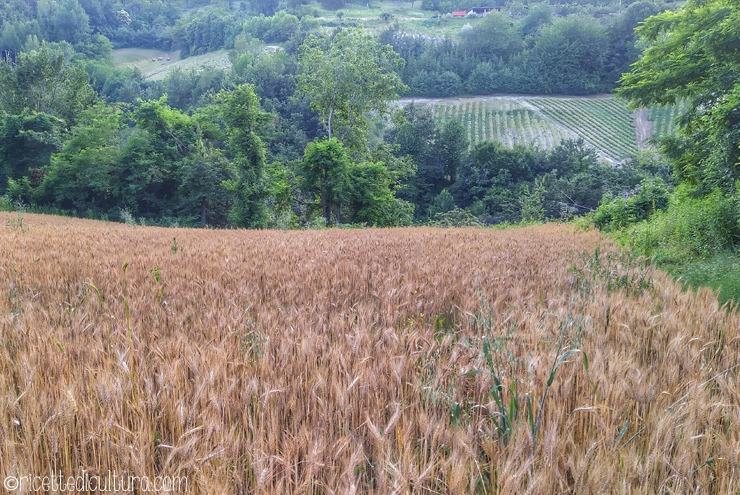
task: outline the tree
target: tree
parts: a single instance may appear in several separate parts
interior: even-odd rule
[[[740,70],[740,3],[728,0],[689,0],[680,11],[668,11],[649,18],[638,29],[638,33],[644,42],[649,44],[641,59],[633,65],[633,70],[622,77],[618,94],[629,101],[632,108],[682,103],[686,109],[679,123],[679,136],[663,140],[661,149],[673,162],[677,178],[708,192],[716,188],[731,192],[740,176],[740,82],[736,77]]]
[[[62,209],[75,211],[79,214],[92,211],[98,214],[110,212],[118,203],[118,174],[117,165],[119,161],[121,132],[124,126],[122,114],[119,110],[99,104],[81,115],[81,122],[72,129],[70,138],[66,142],[62,150],[54,155],[50,166],[45,169],[45,175],[40,187],[40,198]]]
[[[525,222],[540,222],[545,220],[545,210],[544,203],[546,191],[544,185],[544,177],[540,177],[535,180],[532,188],[527,184],[521,186],[519,200],[521,211],[521,220]]]
[[[39,0],[37,9],[45,39],[52,42],[65,41],[75,44],[85,40],[89,36],[90,32],[89,17],[85,11],[80,5],[77,0],[62,0],[58,1],[44,0]]]
[[[450,184],[456,181],[458,172],[467,154],[469,145],[466,128],[456,119],[450,119],[443,127],[440,133],[437,143],[438,155],[441,161],[445,176],[445,180]]]
[[[68,124],[73,123],[77,115],[95,102],[95,94],[88,82],[88,75],[83,69],[70,65],[61,50],[53,48],[43,42],[39,49],[19,54],[15,65],[10,62],[0,62],[0,112],[19,115],[25,112],[35,113],[42,112],[61,118]]]
[[[393,120],[394,126],[385,138],[397,147],[397,155],[402,157],[407,156],[411,158],[416,166],[416,172],[410,180],[408,186],[399,192],[398,196],[412,202],[416,207],[415,212],[419,218],[428,213],[428,208],[433,200],[449,182],[446,178],[445,165],[441,159],[437,146],[439,131],[430,107],[426,106],[420,106],[410,103],[394,115]]]
[[[58,118],[45,113],[36,113],[29,115],[7,115],[0,117],[0,193],[5,193],[7,180],[18,180],[31,174],[35,186],[41,178],[43,167],[49,164],[52,154],[60,149],[63,143],[63,138],[65,122]]]
[[[134,133],[126,144],[122,159],[122,166],[130,171],[125,179],[126,185],[132,191],[127,195],[142,216],[158,216],[168,214],[176,209],[180,182],[179,169],[182,161],[196,149],[199,136],[198,125],[194,118],[169,106],[166,95],[157,100],[140,101],[139,108],[132,114],[136,125]]]
[[[322,213],[328,224],[334,214],[338,224],[341,219],[340,209],[342,201],[346,198],[346,191],[348,187],[348,173],[350,162],[345,147],[335,137],[318,141],[312,141],[306,148],[300,171],[302,179],[302,189],[307,192],[318,196],[322,209]]]
[[[300,46],[299,55],[301,70],[298,80],[299,91],[309,99],[313,110],[317,112],[330,140],[334,138],[351,146],[361,147],[365,142],[368,124],[367,117],[368,112],[385,113],[390,102],[396,100],[400,92],[406,89],[397,73],[403,66],[403,59],[393,51],[392,46],[380,44],[373,36],[364,33],[362,29],[353,28],[338,31],[329,40],[311,36]]]
[[[348,206],[351,212],[351,221],[378,227],[384,227],[409,225],[413,217],[413,205],[395,197],[392,188],[398,176],[382,162],[363,162],[350,166],[348,175],[349,179]]]
[[[195,150],[183,160],[179,168],[181,181],[179,189],[180,212],[190,220],[194,219],[193,213],[197,212],[198,221],[203,227],[207,224],[219,226],[226,225],[229,211],[232,203],[232,196],[229,191],[227,185],[237,180],[237,173],[233,166],[223,155],[222,151],[206,144],[203,140],[199,140]]]
[[[543,27],[530,53],[528,68],[532,78],[537,81],[537,90],[549,94],[586,94],[611,87],[612,81],[602,81],[608,45],[606,30],[592,18],[573,16],[557,20]]]
[[[230,215],[232,222],[237,226],[251,228],[262,228],[266,227],[265,204],[266,189],[264,176],[265,146],[260,136],[263,126],[270,120],[270,115],[261,110],[259,100],[252,85],[241,85],[230,91],[224,90],[216,95],[218,112],[225,126],[228,150],[232,154],[239,178],[232,186],[236,199]]]
[[[262,14],[266,16],[271,16],[275,14],[278,9],[279,4],[279,0],[247,0],[250,6],[253,13],[258,14]]]
[[[493,12],[488,15],[472,29],[464,31],[461,35],[465,42],[466,48],[480,55],[483,60],[490,60],[499,57],[506,61],[521,51],[524,47],[521,35],[513,25],[508,15]]]

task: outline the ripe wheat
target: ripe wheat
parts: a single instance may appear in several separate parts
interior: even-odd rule
[[[25,231],[4,227],[0,239],[0,478],[30,474],[129,473],[139,476],[186,476],[190,493],[631,493],[734,493],[740,490],[738,364],[740,318],[720,307],[711,292],[685,293],[664,274],[630,260],[595,232],[574,233],[570,227],[550,225],[503,231],[418,229],[285,232],[164,229],[25,215]],[[534,439],[523,403],[512,417],[505,443],[496,423],[498,408],[492,397],[493,373],[470,373],[488,367],[482,348],[485,337],[505,403],[529,393],[540,423]],[[559,346],[579,350],[588,357],[588,370],[575,354],[562,363],[539,408]]]

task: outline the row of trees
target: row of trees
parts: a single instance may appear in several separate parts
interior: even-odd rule
[[[457,37],[423,37],[407,35],[397,23],[381,35],[382,42],[390,45],[407,62],[400,74],[410,94],[418,96],[452,96],[464,93],[487,94],[506,92],[542,94],[585,94],[612,91],[619,76],[634,62],[639,51],[632,30],[647,17],[666,8],[662,0],[639,0],[628,5],[623,11],[597,18],[581,9],[578,15],[556,16],[558,6],[542,3],[518,10],[511,6],[502,13],[493,12],[478,23],[465,25]],[[20,2],[16,14],[0,21],[0,49],[16,53],[30,48],[25,44],[31,39],[69,43],[79,52],[92,52],[109,40],[116,46],[155,47],[168,50],[181,49],[184,56],[243,45],[251,37],[270,43],[286,43],[289,51],[301,45],[310,32],[318,27],[316,19],[300,9],[300,2],[293,6],[286,4],[295,14],[275,10],[281,5],[258,1],[237,3],[201,0],[177,0],[172,2],[133,0],[63,0],[59,2],[43,0],[33,3]]]
[[[302,74],[297,83],[300,95],[316,110],[327,136],[308,143],[302,157],[289,164],[267,161],[269,132],[280,132],[274,115],[263,111],[253,85],[240,84],[220,91],[190,115],[167,104],[167,96],[139,102],[133,106],[105,103],[89,87],[85,71],[71,62],[61,49],[42,43],[39,49],[20,54],[16,62],[0,65],[1,134],[6,138],[0,144],[0,185],[8,198],[91,216],[159,218],[176,217],[187,222],[256,227],[312,220],[318,213],[328,222],[350,221],[378,225],[410,223],[413,207],[395,197],[394,189],[407,170],[390,166],[395,156],[367,143],[368,111],[382,112],[403,86],[393,69],[402,62],[394,52],[359,30],[345,30],[328,39],[310,38],[301,49]],[[343,64],[337,62],[345,50],[353,51],[357,57]]]

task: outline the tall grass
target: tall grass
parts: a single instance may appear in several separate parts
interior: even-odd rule
[[[0,240],[0,477],[61,472],[67,475],[113,471],[141,476],[186,476],[191,493],[736,493],[740,488],[738,366],[740,318],[722,310],[710,292],[685,293],[667,275],[623,257],[595,232],[574,233],[566,227],[549,225],[504,231],[473,229],[328,230],[293,232],[211,231],[132,226],[26,214],[27,233],[4,226]],[[504,443],[492,418],[500,410],[490,392],[496,386],[491,373],[468,373],[493,364],[505,399],[511,384],[533,404],[511,414]],[[627,275],[636,269],[649,284],[636,291]],[[588,355],[588,371],[579,355],[567,355],[563,342]],[[491,363],[482,350],[485,336]]]
[[[693,287],[707,286],[718,291],[721,302],[740,302],[740,253],[738,249],[740,242],[740,194],[727,195],[718,191],[701,197],[695,197],[690,188],[681,185],[671,197],[667,210],[655,212],[649,219],[626,228],[617,234],[617,239],[632,250],[642,255],[652,257],[657,263],[679,279],[684,285]],[[601,206],[597,217],[603,211]]]

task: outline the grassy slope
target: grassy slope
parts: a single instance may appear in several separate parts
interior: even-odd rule
[[[230,62],[226,51],[222,50],[181,59],[179,51],[169,52],[164,52],[157,50],[136,48],[114,49],[113,56],[114,64],[118,66],[130,66],[139,68],[146,79],[153,80],[163,79],[169,71],[179,68],[185,70],[193,68],[206,70],[209,68],[230,69]],[[163,60],[151,60],[162,56]],[[170,57],[170,61],[165,60]]]
[[[695,289],[699,287],[709,287],[716,291],[721,304],[732,301],[736,304],[740,304],[740,253],[725,252],[704,260],[700,260],[684,264],[678,267],[670,267],[669,271],[684,284]]]

